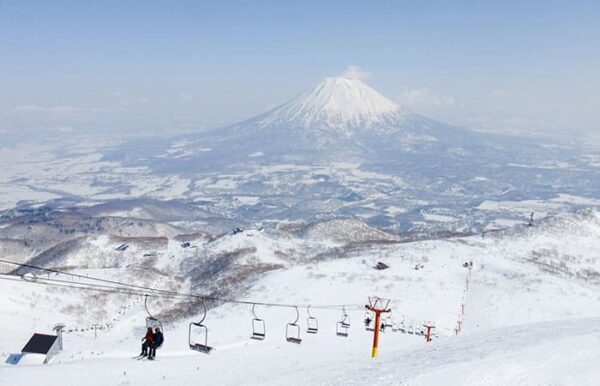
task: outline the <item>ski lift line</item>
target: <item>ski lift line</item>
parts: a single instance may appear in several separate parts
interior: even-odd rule
[[[105,279],[98,278],[90,276],[61,271],[53,269],[41,267],[29,264],[23,263],[19,263],[2,259],[0,259],[0,262],[21,267],[34,269],[46,272],[59,274],[72,277],[89,280],[101,282],[123,286],[151,291],[156,292],[171,293],[175,293],[174,291],[170,291],[143,286],[132,284],[124,283],[116,281]]]
[[[0,259],[0,263],[4,263],[22,267],[44,271],[94,281],[102,282],[135,289],[153,292],[152,296],[164,297],[158,294],[163,294],[177,296],[187,297],[218,302],[251,305],[257,305],[269,307],[296,308],[294,307],[307,308],[309,304],[305,305],[278,303],[274,303],[251,301],[245,301],[234,299],[222,298],[211,296],[207,296],[196,294],[179,292],[166,290],[126,283],[105,279],[65,272],[53,269],[45,268],[24,263],[19,263],[2,259]],[[364,306],[359,304],[354,305],[348,304],[343,305],[309,305],[314,309],[329,309],[338,310],[346,307],[360,309]],[[44,279],[47,280],[54,280],[52,279]]]
[[[50,285],[54,283],[64,284],[66,285],[56,285],[59,286],[72,288],[91,289],[103,289],[107,292],[123,293],[138,296],[157,296],[155,295],[149,295],[145,292],[135,290],[125,287],[119,287],[104,285],[88,283],[74,282],[65,280],[44,278],[42,277],[35,277],[35,280],[25,280],[29,283],[40,283]],[[174,299],[180,298],[181,299],[187,299],[189,296],[179,295],[162,295],[159,297]],[[14,279],[7,276],[0,276],[0,278],[21,282],[22,282],[21,277],[14,275]]]
[[[52,279],[47,279],[39,278],[35,281],[23,281],[20,277],[16,276],[10,277],[6,275],[0,275],[0,279],[17,283],[26,283],[50,286],[54,287],[63,288],[77,289],[112,294],[116,294],[140,297],[175,298],[182,298],[182,296],[153,295],[135,291],[131,291],[126,289],[107,286],[91,285],[82,285],[68,281]],[[342,307],[343,317],[341,322],[337,322],[346,330],[345,334],[338,332],[338,335],[347,336],[347,329],[350,323],[350,315],[345,311],[352,310],[356,311],[365,309],[363,305],[361,308]],[[190,298],[184,295],[183,298],[189,299]],[[291,308],[296,308],[300,306],[295,306]],[[446,328],[449,332],[451,329]],[[261,303],[253,303],[258,305]]]
[[[134,297],[140,296],[139,293],[124,291],[118,291],[102,289],[90,287],[73,286],[54,283],[40,282],[28,282],[26,283],[42,285],[59,288],[70,289],[75,289],[87,291],[97,292],[109,294],[114,295],[122,295]],[[4,280],[17,282],[17,281],[4,278],[0,278],[0,280]],[[19,283],[23,283],[20,280]]]
[[[195,295],[197,297],[212,301],[219,302],[240,304],[247,305],[255,305],[269,307],[296,308],[307,308],[309,305],[296,304],[288,303],[274,303],[251,301],[245,301],[241,300],[233,299],[222,298],[209,296]],[[310,305],[314,309],[327,309],[338,310],[344,308],[351,309],[355,310],[364,308],[364,305]]]
[[[102,292],[112,294],[117,294],[133,296],[138,296],[143,295],[137,292],[126,291],[112,290],[98,288],[86,286],[78,286],[70,285],[55,283],[51,283],[44,281],[23,281],[18,278],[14,279],[0,276],[0,280],[4,280],[19,283],[23,283],[43,285],[64,288],[78,289],[98,292]]]
[[[193,297],[198,299],[202,299],[220,302],[243,304],[250,305],[255,304],[264,306],[293,308],[298,306],[303,308],[307,305],[284,304],[276,303],[269,303],[250,301],[242,301],[234,299],[230,299],[214,297],[188,293],[184,293],[166,290],[158,289],[150,287],[142,286],[119,282],[111,280],[97,278],[90,276],[85,276],[77,274],[65,272],[53,269],[45,268],[23,263],[18,263],[0,259],[0,262],[33,269],[86,279],[94,281],[104,282],[121,286],[128,287],[156,292],[169,294],[177,296]],[[326,305],[324,306],[313,306],[313,308],[330,309],[336,309],[344,307],[344,305]],[[360,305],[355,305],[354,307],[360,307]]]
[[[176,293],[172,295],[168,294],[150,294],[146,292],[134,290],[122,287],[117,287],[87,283],[78,283],[70,281],[55,279],[50,279],[38,277],[33,281],[23,281],[19,276],[9,277],[0,275],[0,279],[21,283],[31,283],[64,288],[80,289],[115,294],[121,294],[133,296],[153,297],[158,298],[175,299],[188,300],[192,298],[207,300],[258,305],[276,307],[292,308],[301,306],[273,303],[248,302],[229,299],[225,299],[213,297],[205,297],[198,295],[180,293]],[[320,308],[331,309],[335,309],[331,306],[323,306]],[[347,308],[349,309],[356,310],[360,308]]]
[[[51,279],[40,277],[36,277],[35,280],[26,280],[26,282],[44,282],[44,284],[49,284],[56,283],[65,284],[71,288],[99,289],[104,289],[110,292],[111,290],[115,291],[119,293],[125,293],[134,295],[139,296],[144,296],[148,294],[145,292],[135,290],[125,287],[119,287],[104,285],[88,283],[74,282],[65,280],[55,279]],[[177,298],[187,298],[186,296],[162,295],[161,297],[174,299]],[[20,277],[14,276],[18,279],[14,279],[12,280],[21,282]],[[153,295],[147,295],[150,296],[155,296]]]

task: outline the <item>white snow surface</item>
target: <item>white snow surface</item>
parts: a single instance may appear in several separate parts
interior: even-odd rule
[[[389,385],[597,385],[600,378],[600,299],[598,295],[600,264],[600,213],[592,211],[580,214],[560,216],[536,227],[492,235],[387,245],[366,249],[355,257],[291,264],[260,277],[243,296],[243,300],[305,305],[314,304],[312,314],[319,319],[319,332],[315,335],[306,334],[306,308],[300,308],[301,345],[291,344],[284,340],[285,324],[295,319],[295,309],[256,307],[257,315],[266,321],[267,337],[264,341],[250,341],[252,315],[248,305],[222,304],[208,311],[209,342],[216,350],[208,356],[187,349],[187,324],[201,316],[165,325],[166,341],[155,362],[132,360],[138,352],[146,315],[140,297],[114,296],[106,302],[76,291],[55,289],[26,282],[0,280],[0,318],[3,330],[0,352],[4,362],[9,355],[17,353],[33,332],[49,333],[55,323],[62,322],[78,331],[65,334],[65,349],[48,365],[15,366],[0,362],[0,383],[8,385],[37,385],[43,379],[45,385],[175,385],[210,384],[228,385],[251,384],[290,385],[324,384],[333,385],[370,384]],[[379,359],[370,359],[371,332],[365,331],[362,322],[367,296],[377,294],[391,299],[392,312],[387,321],[395,325],[435,321],[438,336],[432,343],[425,343],[423,337],[386,330],[381,338]],[[275,249],[304,247],[297,239],[270,239],[270,235],[255,232],[251,238],[241,233],[210,244],[216,250],[255,246],[258,262],[275,262],[279,259],[270,252]],[[320,304],[346,304],[351,318],[350,336],[346,338],[335,336],[335,323],[340,319],[341,311],[316,308]],[[123,270],[95,268],[76,272],[123,280]],[[113,328],[98,332],[97,339],[89,328],[91,322],[112,322]],[[177,252],[178,243],[169,242],[169,253],[160,259],[166,267]],[[372,268],[380,260],[391,266],[382,272]],[[466,261],[475,262],[471,275],[461,264]],[[455,335],[456,321],[463,320],[462,332]],[[167,304],[153,303],[151,309],[157,312]],[[464,316],[460,315],[460,304],[465,304]]]
[[[393,116],[400,117],[409,113],[407,109],[386,98],[360,80],[341,77],[330,77],[325,79],[310,90],[302,94],[280,107],[266,114],[260,122],[260,126],[274,125],[278,126],[299,127],[309,130],[316,129],[325,129],[347,133],[353,127],[369,127]]]

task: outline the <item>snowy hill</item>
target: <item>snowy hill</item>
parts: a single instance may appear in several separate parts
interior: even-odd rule
[[[321,221],[303,226],[293,230],[293,234],[310,239],[321,239],[330,240],[334,242],[356,243],[379,242],[398,242],[406,239],[397,235],[385,232],[380,229],[373,227],[355,219],[339,218]]]
[[[334,259],[290,259],[290,255],[309,257],[323,247],[337,250],[345,238],[319,240],[319,233],[269,230],[248,230],[210,240],[199,239],[192,244],[203,253],[199,256],[170,240],[167,252],[158,253],[154,267],[145,276],[110,261],[111,267],[76,269],[71,272],[158,287],[207,293],[215,283],[225,284],[238,280],[243,286],[230,293],[242,300],[300,305],[301,345],[292,345],[284,340],[285,324],[295,319],[294,308],[257,307],[256,314],[267,322],[267,338],[261,342],[251,340],[251,305],[211,303],[205,323],[209,328],[209,341],[217,350],[208,356],[187,350],[187,323],[201,317],[200,305],[163,299],[151,300],[150,309],[164,320],[167,339],[156,363],[135,360],[146,314],[140,296],[94,294],[45,286],[0,275],[1,309],[4,333],[0,348],[5,357],[18,351],[32,331],[48,332],[58,320],[67,324],[65,350],[48,365],[0,365],[3,380],[11,384],[33,384],[29,381],[43,375],[49,384],[74,385],[85,381],[91,385],[120,384],[141,385],[153,381],[166,384],[196,384],[199,378],[222,384],[390,384],[435,385],[441,383],[456,385],[546,384],[551,383],[593,385],[598,377],[600,301],[597,296],[599,282],[576,275],[544,269],[547,264],[563,265],[571,272],[598,272],[598,251],[600,247],[600,213],[592,210],[550,219],[533,227],[519,227],[515,230],[462,238],[396,243],[374,243]],[[387,320],[391,326],[408,326],[434,320],[439,338],[426,344],[422,336],[387,329],[381,340],[380,359],[369,358],[371,335],[362,325],[366,296],[374,294],[391,298],[392,313]],[[346,304],[352,323],[347,339],[335,335],[335,324],[341,317],[341,309],[313,309],[311,313],[319,319],[320,331],[315,335],[305,334],[307,304]],[[242,267],[259,267],[270,264],[278,267],[246,276]],[[468,286],[464,288],[468,272],[462,265],[465,261],[475,262]],[[201,267],[211,261],[220,269],[207,276]],[[336,229],[337,236],[358,229],[353,225]],[[379,260],[391,266],[382,272],[373,268]],[[529,257],[538,252],[546,259],[544,265]],[[93,324],[106,325],[94,338]],[[462,332],[456,336],[457,321],[462,320]],[[180,312],[190,307],[191,315]],[[93,251],[84,250],[81,259]],[[314,252],[305,249],[314,245]]]

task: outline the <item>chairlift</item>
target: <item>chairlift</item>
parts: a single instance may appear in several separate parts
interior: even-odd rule
[[[373,326],[372,328],[371,324],[373,321],[373,319],[371,314],[369,311],[365,311],[364,322],[366,331],[373,331]]]
[[[35,282],[37,282],[38,278],[34,273],[28,272],[21,276],[22,279],[26,281]]]
[[[203,297],[202,303],[204,314],[199,322],[194,322],[190,323],[189,327],[188,340],[190,349],[207,354],[211,353],[214,348],[208,345],[208,329],[203,323],[207,315],[207,311],[205,303],[205,299]],[[193,337],[198,337],[201,339],[196,339]]]
[[[391,328],[392,332],[398,332],[399,329],[398,324],[398,323],[394,317],[392,317],[391,320]]]
[[[258,340],[264,340],[266,335],[266,328],[265,321],[257,316],[255,312],[255,308],[256,304],[253,304],[252,309],[253,318],[252,321],[252,334],[251,339]]]
[[[307,321],[307,333],[316,334],[318,331],[318,319],[312,316],[310,312],[310,306],[311,308],[310,304],[307,308],[307,312],[308,316]]]
[[[404,315],[402,315],[402,319],[399,323],[398,327],[398,331],[404,334],[407,333],[406,320]]]
[[[414,322],[413,320],[413,327],[414,335],[422,335],[422,332],[421,327],[419,322],[415,320]]]
[[[394,316],[392,314],[388,314],[388,315],[383,317],[382,319],[382,323],[385,327],[385,328],[389,327],[393,329],[395,322]]]
[[[336,335],[339,336],[344,337],[348,337],[348,330],[350,326],[350,315],[348,315],[344,307],[343,306],[342,310],[343,314],[342,315],[342,319],[336,323]]]
[[[291,343],[293,343],[300,344],[302,340],[301,341],[300,334],[300,327],[297,323],[299,319],[299,312],[297,306],[294,306],[297,315],[295,320],[293,322],[289,323],[286,324],[286,340]]]
[[[146,328],[150,328],[154,331],[157,327],[158,328],[164,333],[162,322],[157,318],[152,315],[149,310],[147,304],[148,296],[150,295],[146,294],[145,296],[144,305],[146,311],[148,315],[146,318]]]
[[[381,329],[380,327],[381,332],[385,332],[385,330],[389,330],[388,331],[393,329],[394,321],[394,319],[391,313],[386,315],[382,316],[381,325]]]
[[[415,326],[415,335],[424,335],[424,328],[421,323],[416,322],[418,323]]]

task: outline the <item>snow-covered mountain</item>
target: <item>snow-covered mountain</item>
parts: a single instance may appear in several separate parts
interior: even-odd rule
[[[341,77],[330,77],[325,79],[310,90],[302,94],[285,104],[255,119],[253,123],[259,128],[265,128],[271,126],[279,127],[300,128],[309,131],[317,130],[324,131],[332,131],[349,137],[356,129],[371,129],[376,130],[386,128],[390,131],[397,130],[402,127],[413,113],[383,96],[360,80]]]
[[[358,159],[362,161],[377,158],[384,149],[407,151],[413,145],[435,143],[442,137],[447,137],[453,132],[463,135],[466,131],[448,126],[419,115],[388,99],[360,80],[341,77],[328,77],[307,91],[271,111],[230,126],[180,138],[188,143],[179,148],[194,158],[210,159],[209,167],[234,165],[250,161],[280,162],[285,159],[303,163],[336,159]],[[185,156],[178,159],[178,165],[190,158]],[[204,149],[199,154],[198,149]]]
[[[580,203],[598,205],[600,182],[595,155],[552,143],[514,137],[479,133],[442,123],[410,111],[380,94],[360,80],[332,76],[271,111],[230,126],[164,140],[137,141],[106,152],[104,160],[138,170],[146,170],[153,176],[178,177],[178,182],[187,182],[186,189],[178,197],[201,202],[209,209],[248,222],[292,220],[310,221],[341,216],[358,217],[369,224],[397,231],[480,231],[500,218],[495,228],[521,221],[533,211],[546,215],[567,208],[580,209]]]
[[[128,211],[144,218],[149,215],[156,220],[172,219],[174,211],[180,220],[201,219],[203,227],[221,222],[225,228],[286,221],[310,222],[339,217],[353,217],[372,225],[394,232],[475,232],[523,223],[533,211],[537,218],[567,210],[600,205],[599,149],[572,147],[547,140],[536,140],[474,132],[430,119],[400,106],[357,79],[331,76],[279,107],[258,116],[226,127],[167,138],[140,139],[116,146],[82,151],[76,147],[65,153],[65,149],[37,149],[31,157],[16,157],[16,153],[0,148],[0,158],[9,165],[0,184],[0,207],[35,207],[42,202],[52,202],[52,206],[67,207],[105,202],[113,215],[126,216]],[[139,198],[166,201],[164,210],[143,209],[135,203]]]

